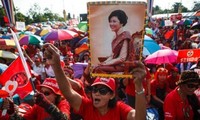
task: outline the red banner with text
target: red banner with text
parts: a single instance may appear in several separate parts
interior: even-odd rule
[[[178,55],[177,62],[195,62],[199,59],[197,58],[200,58],[200,49],[187,49],[183,50],[179,50],[178,52]]]

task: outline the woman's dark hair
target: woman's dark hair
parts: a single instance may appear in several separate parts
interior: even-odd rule
[[[194,93],[193,95],[189,95],[187,96],[189,104],[192,106],[193,114],[194,112],[194,118],[193,116],[194,119],[192,120],[199,120],[200,116],[200,113],[198,111],[200,108],[198,99],[196,95]]]
[[[127,22],[128,18],[125,12],[121,10],[116,10],[114,11],[109,15],[108,20],[109,22],[110,20],[113,16],[116,16],[119,20],[122,25],[123,23],[123,26],[125,26]]]
[[[108,105],[109,108],[114,108],[116,106],[117,100],[115,96],[113,99],[109,100]]]
[[[180,84],[184,84],[190,82],[195,82],[200,83],[200,79],[198,73],[192,70],[187,70],[183,72],[182,72],[180,80],[176,83]]]

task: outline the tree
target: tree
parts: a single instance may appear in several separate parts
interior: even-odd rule
[[[0,26],[5,26],[4,18],[2,18],[6,15],[5,14],[3,6],[0,5]]]
[[[193,12],[200,10],[200,2],[198,1],[199,2],[195,1],[194,2],[194,7],[192,9]]]
[[[36,14],[32,16],[34,23],[45,22],[47,21],[47,18],[45,18],[44,19],[43,14],[39,13],[40,14]]]
[[[41,9],[39,5],[35,3],[29,10],[29,14],[28,15],[32,16],[30,17],[37,16],[39,14]]]
[[[180,5],[182,4],[178,2],[174,2],[176,3],[172,5],[172,8],[174,13],[177,13]]]
[[[44,17],[49,21],[53,21],[54,19],[54,14],[51,12],[52,11],[47,8],[45,8],[44,11]]]
[[[27,17],[20,12],[16,13],[15,17],[16,15],[16,21],[26,22],[25,21],[25,17]]]
[[[187,7],[186,9],[186,7],[181,4],[183,3],[178,2],[174,2],[176,3],[172,5],[172,9],[173,13],[178,13],[181,6],[181,12],[188,12],[189,11]]]
[[[25,24],[27,25],[33,23],[33,19],[28,15],[29,16],[25,17]]]
[[[153,8],[153,14],[158,14],[162,13],[162,9],[157,5]]]

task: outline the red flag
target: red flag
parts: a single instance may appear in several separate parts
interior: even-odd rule
[[[0,77],[0,84],[4,86],[7,81],[9,80],[13,81],[17,81],[18,83],[18,87],[15,92],[14,94],[18,94],[21,99],[25,98],[32,90],[32,87],[30,82],[26,74],[20,57],[19,57],[14,61],[12,62],[10,66],[6,69]]]

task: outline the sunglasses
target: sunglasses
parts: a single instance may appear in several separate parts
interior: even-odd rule
[[[110,92],[112,91],[108,88],[104,87],[99,88],[93,87],[92,90],[93,93],[97,93],[98,91],[101,95],[105,95],[109,92]]]
[[[52,92],[46,91],[40,91],[46,96],[50,96],[48,95],[52,94]]]
[[[192,89],[193,88],[198,89],[199,88],[199,84],[186,84],[188,88]]]

